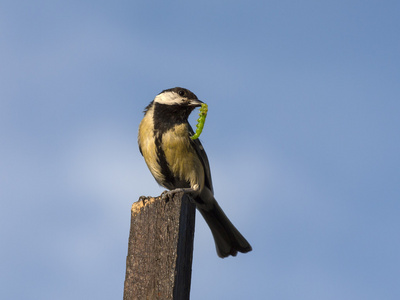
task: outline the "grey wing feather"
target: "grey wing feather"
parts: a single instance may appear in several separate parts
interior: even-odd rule
[[[205,174],[205,186],[208,187],[214,194],[213,188],[209,163],[208,158],[204,149],[199,139],[193,139],[195,140],[190,139],[192,147],[195,149],[198,156],[200,158],[204,168]],[[190,136],[194,135],[194,132],[191,126],[189,124],[189,128]]]

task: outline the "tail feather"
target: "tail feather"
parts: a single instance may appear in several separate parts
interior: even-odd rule
[[[236,228],[231,222],[225,214],[215,199],[214,198],[214,203],[211,209],[205,209],[198,207],[199,210],[206,222],[210,228],[214,238],[215,243],[218,256],[222,258],[229,256],[229,255],[236,256],[238,252],[246,253],[252,250],[251,246],[248,242]]]

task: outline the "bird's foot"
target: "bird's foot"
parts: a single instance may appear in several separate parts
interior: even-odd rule
[[[143,195],[139,197],[139,201],[142,201],[144,204],[146,202],[148,198],[151,198],[148,196],[143,196]]]
[[[199,188],[198,185],[196,185],[192,188],[179,188],[172,190],[168,191],[164,191],[161,195],[161,199],[165,201],[168,199],[166,198],[173,198],[176,193],[186,193],[190,195],[197,193]]]

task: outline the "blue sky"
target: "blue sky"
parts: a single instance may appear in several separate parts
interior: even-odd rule
[[[199,2],[168,1],[1,1],[0,6],[0,214],[0,298],[8,299],[122,299],[131,205],[141,195],[159,195],[163,190],[156,185],[138,150],[136,136],[143,109],[161,90],[177,86],[187,87],[209,105],[209,113],[201,139],[210,159],[215,195],[227,214],[252,244],[254,252],[223,260],[217,257],[211,235],[201,216],[197,215],[191,299],[400,299],[400,239],[400,176],[400,84],[400,5],[398,1],[206,1]]]

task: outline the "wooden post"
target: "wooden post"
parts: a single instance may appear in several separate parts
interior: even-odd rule
[[[123,300],[139,299],[186,300],[190,299],[190,290],[195,217],[195,205],[190,201],[188,196],[178,192],[174,197],[163,200],[159,197],[155,198],[143,197],[132,205],[131,216],[131,225],[129,239]]]

